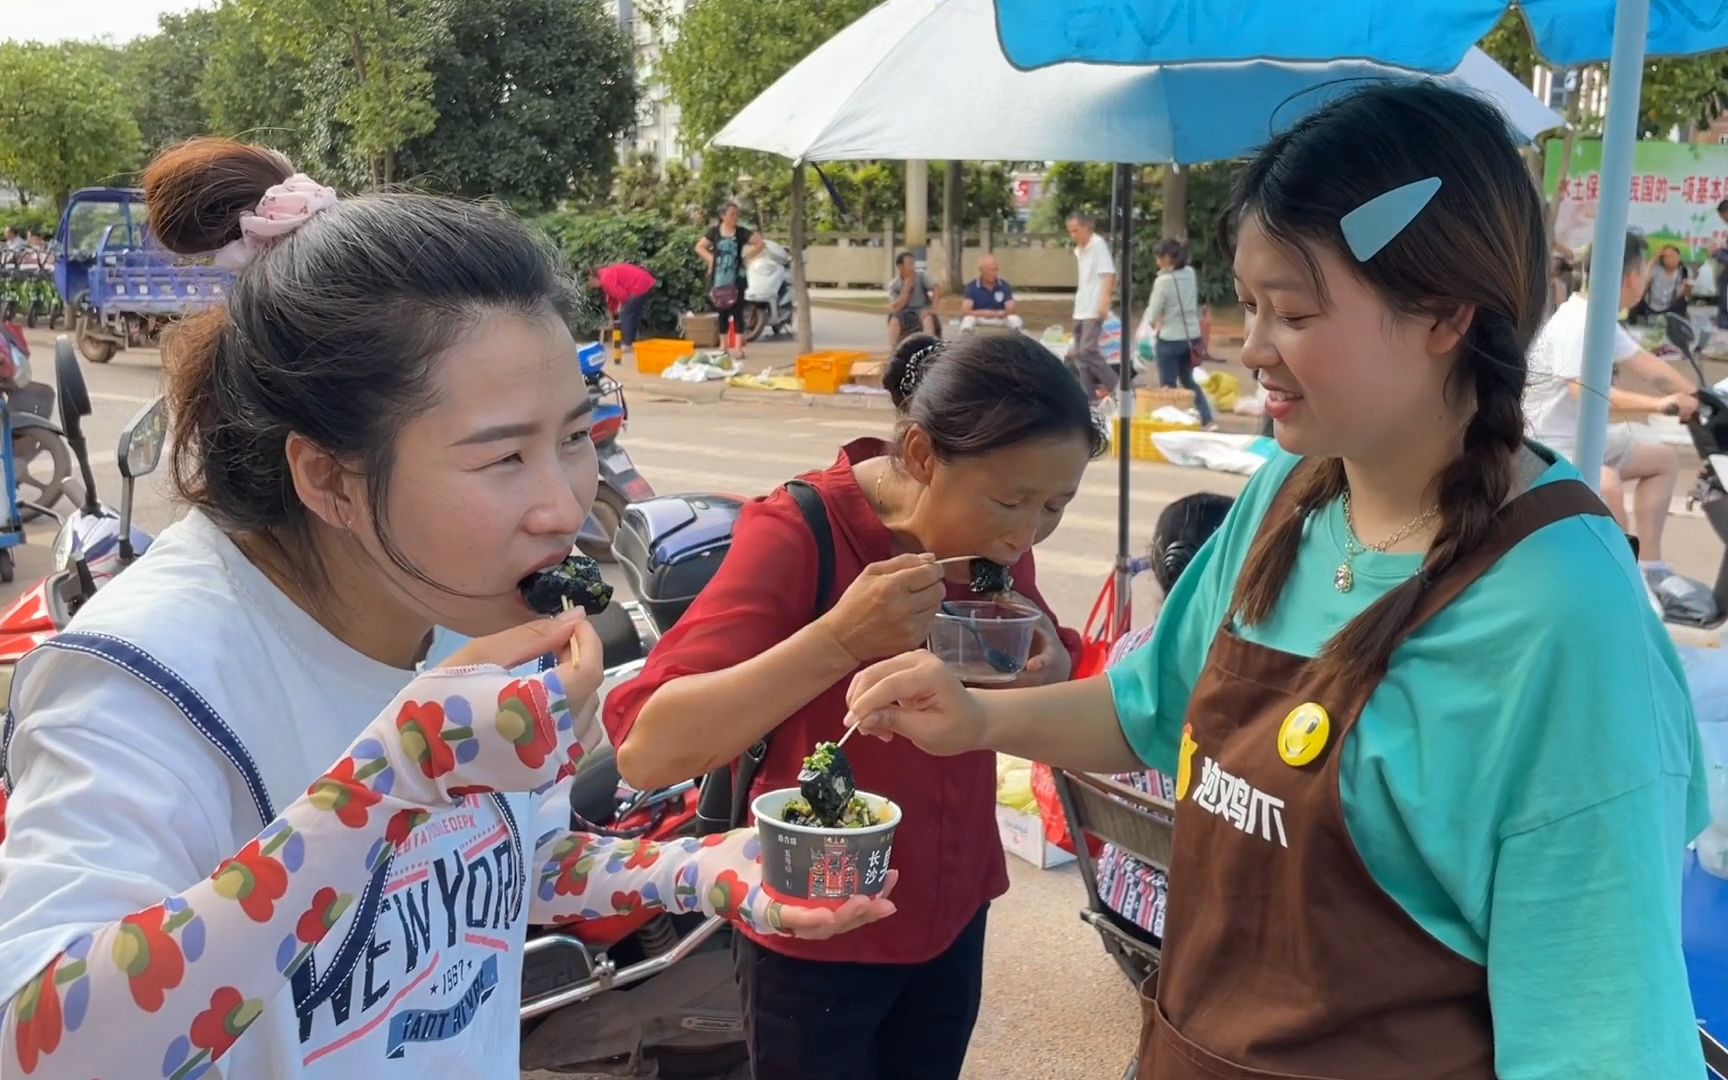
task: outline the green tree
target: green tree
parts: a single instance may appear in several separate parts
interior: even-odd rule
[[[1479,43],[1479,47],[1490,57],[1526,85],[1530,84],[1536,66],[1540,62],[1523,16],[1517,9],[1509,8],[1496,25]]]
[[[569,193],[572,177],[606,176],[615,161],[617,140],[634,123],[637,95],[630,45],[617,23],[596,0],[444,0],[436,7],[443,27],[429,60],[437,124],[402,147],[401,172],[467,196],[493,194],[512,202],[544,209]]]
[[[1692,129],[1706,127],[1728,109],[1728,54],[1719,52],[1700,56],[1653,60],[1646,65],[1643,78],[1639,117],[1641,137],[1665,138],[1676,127],[1689,136]]]
[[[305,137],[312,150],[350,172],[363,172],[373,183],[388,184],[395,179],[397,155],[407,143],[431,131],[437,121],[428,59],[441,40],[442,21],[435,17],[433,0],[226,0],[240,19],[257,25],[256,44],[268,64],[300,63],[307,70],[301,81],[305,118],[321,126],[322,131],[307,131]]]
[[[702,146],[753,99],[825,41],[876,5],[876,0],[693,0],[677,22],[677,38],[665,48],[661,73],[672,101],[678,106],[686,145]],[[740,155],[734,151],[715,150],[714,156],[722,160],[738,160],[746,171],[764,175],[770,167],[762,163],[763,155]],[[666,13],[651,5],[642,9],[651,26],[664,35],[670,21]]]
[[[8,88],[0,98],[0,175],[18,188],[51,197],[58,211],[75,188],[124,179],[138,165],[141,136],[121,81],[90,47],[0,43],[0,85]]]
[[[201,92],[217,41],[218,15],[215,10],[199,8],[180,14],[162,14],[157,32],[134,40],[124,48],[124,74],[144,148],[149,153],[210,130],[210,117]]]
[[[1647,61],[1642,74],[1638,136],[1645,138],[1666,138],[1676,127],[1687,133],[1691,128],[1707,126],[1728,109],[1728,54],[1720,52],[1704,55]],[[1483,51],[1528,85],[1536,67],[1541,61],[1522,15],[1511,9],[1479,44]],[[1584,134],[1600,134],[1601,116],[1582,116],[1580,126]]]
[[[269,47],[264,25],[243,6],[226,2],[214,11],[216,26],[206,74],[198,89],[198,100],[209,119],[210,131],[253,140],[278,148],[297,162],[306,156],[306,135],[301,126],[306,97],[303,87],[310,66],[298,58]]]

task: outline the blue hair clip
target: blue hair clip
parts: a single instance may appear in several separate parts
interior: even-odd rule
[[[1393,189],[1369,201],[1343,217],[1340,224],[1346,243],[1359,262],[1367,262],[1402,232],[1426,207],[1440,188],[1442,181],[1437,177],[1429,177]]]

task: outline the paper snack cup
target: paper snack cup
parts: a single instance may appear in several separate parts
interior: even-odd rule
[[[853,895],[876,896],[886,884],[893,838],[901,817],[900,807],[886,798],[863,791],[857,792],[879,817],[886,808],[887,821],[861,829],[832,829],[786,823],[780,819],[786,804],[802,796],[796,787],[773,790],[758,797],[752,804],[762,846],[763,889],[776,900],[810,906],[837,907]]]

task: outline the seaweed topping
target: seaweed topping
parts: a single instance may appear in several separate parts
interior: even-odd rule
[[[518,586],[528,604],[536,613],[546,616],[558,615],[569,606],[579,606],[592,616],[598,614],[608,606],[612,598],[613,588],[602,580],[599,564],[590,558],[573,554],[557,565],[530,575],[522,580]]]
[[[982,595],[999,595],[1012,591],[1014,583],[1013,578],[1007,568],[987,559],[975,558],[970,563],[971,578],[970,587],[974,593]]]
[[[851,765],[843,749],[833,742],[821,742],[805,760],[798,777],[800,791],[821,823],[829,828],[837,825],[856,793],[856,786]]]

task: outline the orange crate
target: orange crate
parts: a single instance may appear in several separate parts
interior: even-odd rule
[[[659,375],[680,359],[694,355],[696,350],[695,343],[689,340],[671,339],[649,339],[635,342],[635,358],[638,371],[643,375]]]
[[[841,386],[849,382],[853,365],[870,357],[869,352],[837,350],[807,354],[798,358],[796,366],[796,373],[807,394],[838,394]]]

